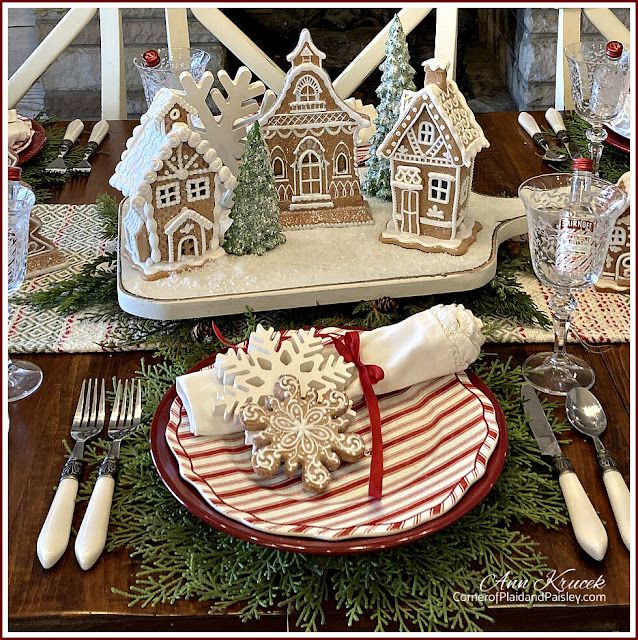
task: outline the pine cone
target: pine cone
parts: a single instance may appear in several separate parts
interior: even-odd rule
[[[192,328],[190,333],[191,339],[195,342],[203,343],[210,339],[214,337],[214,332],[212,326],[212,322],[209,320],[204,320],[202,321],[198,321]]]
[[[383,297],[374,301],[374,305],[379,312],[389,314],[395,314],[399,311],[399,306],[395,299],[388,297]]]

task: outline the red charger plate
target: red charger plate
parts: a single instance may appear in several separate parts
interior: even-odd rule
[[[608,145],[618,150],[626,153],[630,153],[630,139],[624,137],[615,132],[609,128],[605,127],[608,133],[608,137],[605,141]]]
[[[21,166],[35,157],[43,148],[47,140],[45,131],[42,125],[34,120],[30,120],[34,131],[33,137],[29,146],[18,154],[17,166]]]
[[[165,433],[170,417],[170,407],[177,396],[175,384],[168,390],[155,412],[150,433],[150,445],[152,458],[161,479],[172,494],[190,513],[217,530],[242,540],[285,551],[321,555],[339,555],[372,552],[390,548],[411,542],[440,531],[458,520],[481,502],[488,494],[501,474],[507,453],[508,442],[505,418],[496,398],[482,380],[472,372],[468,372],[469,380],[485,394],[494,407],[499,428],[499,438],[495,449],[489,459],[485,474],[470,487],[457,505],[439,517],[409,530],[386,536],[329,541],[309,538],[277,535],[257,530],[225,516],[206,503],[195,488],[181,477],[177,462],[166,441]],[[191,371],[196,371],[213,364],[216,357],[215,353],[197,364]]]

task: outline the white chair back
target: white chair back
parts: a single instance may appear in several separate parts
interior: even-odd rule
[[[99,10],[92,8],[71,8],[8,81],[9,108],[14,107],[44,72],[73,41]],[[122,20],[120,8],[99,8],[102,73],[101,77],[102,119],[126,119],[126,88],[124,66],[124,46],[122,34]],[[246,66],[270,88],[277,92],[283,87],[285,72],[218,9],[195,6],[191,10],[196,19],[201,23]],[[426,7],[400,9],[399,16],[406,34],[411,32],[432,10],[436,9],[435,57],[449,60],[448,76],[455,78],[457,39],[458,9],[444,5],[431,5]],[[386,39],[389,29],[387,24],[334,81],[335,90],[344,99],[348,98],[383,60]],[[166,8],[165,12],[168,47],[189,47],[188,10],[184,8]]]

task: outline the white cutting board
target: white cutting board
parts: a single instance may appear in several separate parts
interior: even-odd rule
[[[507,239],[528,231],[523,205],[519,199],[487,196],[472,193],[469,208],[472,216],[484,226],[464,256],[454,256],[443,253],[428,253],[379,242],[379,235],[386,227],[391,215],[391,203],[372,198],[368,199],[374,220],[373,224],[345,227],[319,228],[286,231],[287,242],[262,256],[224,256],[199,268],[147,282],[131,265],[120,243],[118,254],[118,301],[123,310],[135,315],[151,319],[171,320],[240,313],[249,308],[260,311],[376,299],[383,296],[401,297],[470,290],[483,286],[495,275],[498,245]]]

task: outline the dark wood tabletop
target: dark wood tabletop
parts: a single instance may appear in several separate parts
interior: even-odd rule
[[[37,354],[25,356],[43,368],[45,382],[33,396],[9,406],[10,425],[8,454],[9,630],[16,632],[79,631],[276,631],[295,630],[294,617],[276,610],[253,622],[242,623],[235,612],[210,616],[207,602],[182,602],[150,608],[129,608],[126,599],[111,592],[111,586],[127,591],[138,565],[125,551],[104,554],[92,570],[83,573],[75,559],[71,542],[62,560],[47,572],[40,565],[36,555],[36,539],[47,512],[65,455],[62,440],[66,438],[82,380],[87,377],[131,376],[138,368],[142,352],[129,353],[61,354]],[[537,541],[550,566],[576,580],[603,578],[603,601],[529,608],[510,605],[490,608],[496,622],[483,625],[486,631],[620,631],[629,629],[629,553],[621,541],[590,444],[575,433],[565,450],[608,531],[609,545],[604,561],[594,562],[579,548],[568,525],[554,532],[522,522],[520,530]],[[533,145],[516,123],[517,113],[489,113],[476,116],[492,145],[478,156],[475,171],[475,189],[486,194],[515,196],[521,180],[550,170],[541,161]],[[614,454],[624,478],[629,481],[630,345],[617,343],[604,353],[592,353],[579,346],[570,346],[570,351],[589,362],[597,374],[593,390],[601,401],[609,421],[604,443]],[[116,195],[107,183],[135,123],[128,121],[113,121],[101,151],[94,160],[90,178],[75,177],[54,192],[54,203],[92,203],[99,193],[109,192]],[[486,351],[519,363],[532,353],[548,349],[548,345],[514,344],[510,345],[486,345]],[[344,631],[348,629],[342,612],[328,604],[326,625],[321,630]],[[353,630],[372,631],[372,621],[363,619]],[[76,509],[74,527],[78,529],[85,506]]]

